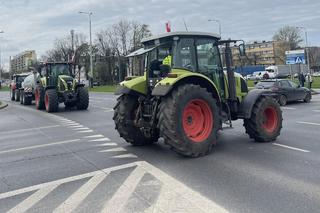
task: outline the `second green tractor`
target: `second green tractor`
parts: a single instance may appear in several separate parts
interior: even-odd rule
[[[37,109],[44,109],[48,112],[54,112],[58,111],[59,107],[59,103],[63,103],[67,107],[75,107],[79,110],[84,110],[88,108],[89,104],[89,96],[88,91],[84,84],[78,83],[74,76],[72,72],[72,64],[67,62],[57,63],[45,63],[41,64],[38,68],[40,75],[40,79],[36,82],[35,95],[35,101]]]

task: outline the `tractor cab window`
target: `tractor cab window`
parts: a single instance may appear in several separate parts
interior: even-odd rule
[[[151,78],[161,77],[165,77],[167,75],[172,64],[172,49],[171,44],[167,43],[169,44],[163,44],[149,52],[148,51],[147,58],[147,66],[149,69],[149,74]],[[166,67],[162,65],[167,65],[167,69],[164,68]]]
[[[186,69],[191,71],[195,71],[196,69],[196,65],[194,47],[194,39],[185,38],[181,38],[177,43],[175,51],[173,55],[173,67],[175,68]]]
[[[56,77],[60,75],[70,75],[69,65],[67,64],[53,64],[55,65],[51,65],[50,74]]]

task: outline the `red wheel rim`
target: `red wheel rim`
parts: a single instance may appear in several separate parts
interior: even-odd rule
[[[185,107],[183,111],[182,121],[183,123],[183,127],[184,131],[188,138],[194,142],[201,142],[207,139],[211,133],[214,126],[214,120],[212,111],[209,105],[206,101],[199,99],[194,99],[196,100],[191,100]]]
[[[264,111],[264,116],[263,127],[267,133],[273,133],[276,129],[278,125],[278,115],[276,109],[273,107],[267,107]]]
[[[37,107],[39,107],[39,92],[37,88],[35,91],[35,102]]]
[[[45,94],[45,106],[47,111],[48,111],[49,105],[49,99],[47,94]]]

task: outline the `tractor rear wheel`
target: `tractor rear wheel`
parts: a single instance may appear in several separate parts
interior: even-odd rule
[[[36,109],[40,110],[45,108],[44,97],[45,93],[44,95],[44,91],[43,87],[38,86],[35,90],[35,99]]]
[[[58,110],[58,103],[59,105],[58,99],[58,95],[56,90],[54,89],[47,89],[45,93],[45,108],[47,112],[57,112]]]
[[[202,156],[208,154],[211,150],[213,146],[217,141],[217,132],[220,128],[220,122],[219,109],[216,102],[211,93],[198,85],[182,85],[177,88],[168,96],[162,99],[159,109],[158,116],[158,126],[160,130],[160,136],[164,138],[165,143],[171,146],[174,151],[185,156],[196,157]]]
[[[20,100],[20,91],[21,90],[17,89],[15,91],[15,101],[19,102]]]
[[[270,142],[276,140],[280,133],[282,126],[282,112],[278,103],[274,98],[270,97],[260,97],[254,105],[252,111],[251,118],[247,119],[244,119],[244,126],[248,135],[257,142]]]
[[[80,110],[86,110],[88,108],[89,104],[89,97],[88,90],[84,87],[79,87],[78,90],[78,99],[76,105],[77,109]]]
[[[118,102],[114,108],[114,114],[113,119],[115,123],[115,129],[119,132],[120,136],[126,140],[126,142],[130,143],[135,146],[139,146],[151,144],[157,141],[159,137],[157,129],[154,135],[149,138],[144,135],[141,131],[134,123],[134,122],[139,104],[138,101],[138,97],[124,94],[117,99]]]

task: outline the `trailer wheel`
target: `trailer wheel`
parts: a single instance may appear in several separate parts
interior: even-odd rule
[[[137,96],[127,95],[122,95],[116,100],[118,101],[114,109],[114,114],[113,119],[115,123],[115,128],[118,132],[120,136],[125,139],[125,141],[135,146],[139,146],[151,144],[158,141],[159,136],[157,128],[154,133],[151,137],[146,137],[141,131],[134,123],[135,115],[139,104]]]
[[[209,153],[214,145],[217,141],[217,132],[220,127],[220,120],[219,109],[216,102],[211,93],[198,85],[182,85],[177,88],[168,96],[162,99],[159,109],[158,116],[158,124],[160,131],[160,136],[164,138],[165,142],[176,152],[185,156],[193,157],[197,157],[205,155]]]
[[[280,133],[282,126],[282,112],[278,103],[274,98],[268,97],[260,97],[254,105],[252,112],[251,117],[247,119],[244,119],[244,126],[248,135],[257,142],[270,142],[276,140]]]
[[[45,108],[44,97],[45,93],[44,95],[44,91],[43,87],[39,86],[35,89],[35,101],[36,107],[39,111],[40,110]]]
[[[76,105],[77,109],[80,110],[86,110],[88,108],[89,104],[89,97],[88,90],[84,87],[79,87],[78,90],[78,99]]]
[[[57,91],[54,89],[47,89],[45,93],[45,107],[47,112],[57,112],[58,110],[58,103],[59,105]]]

